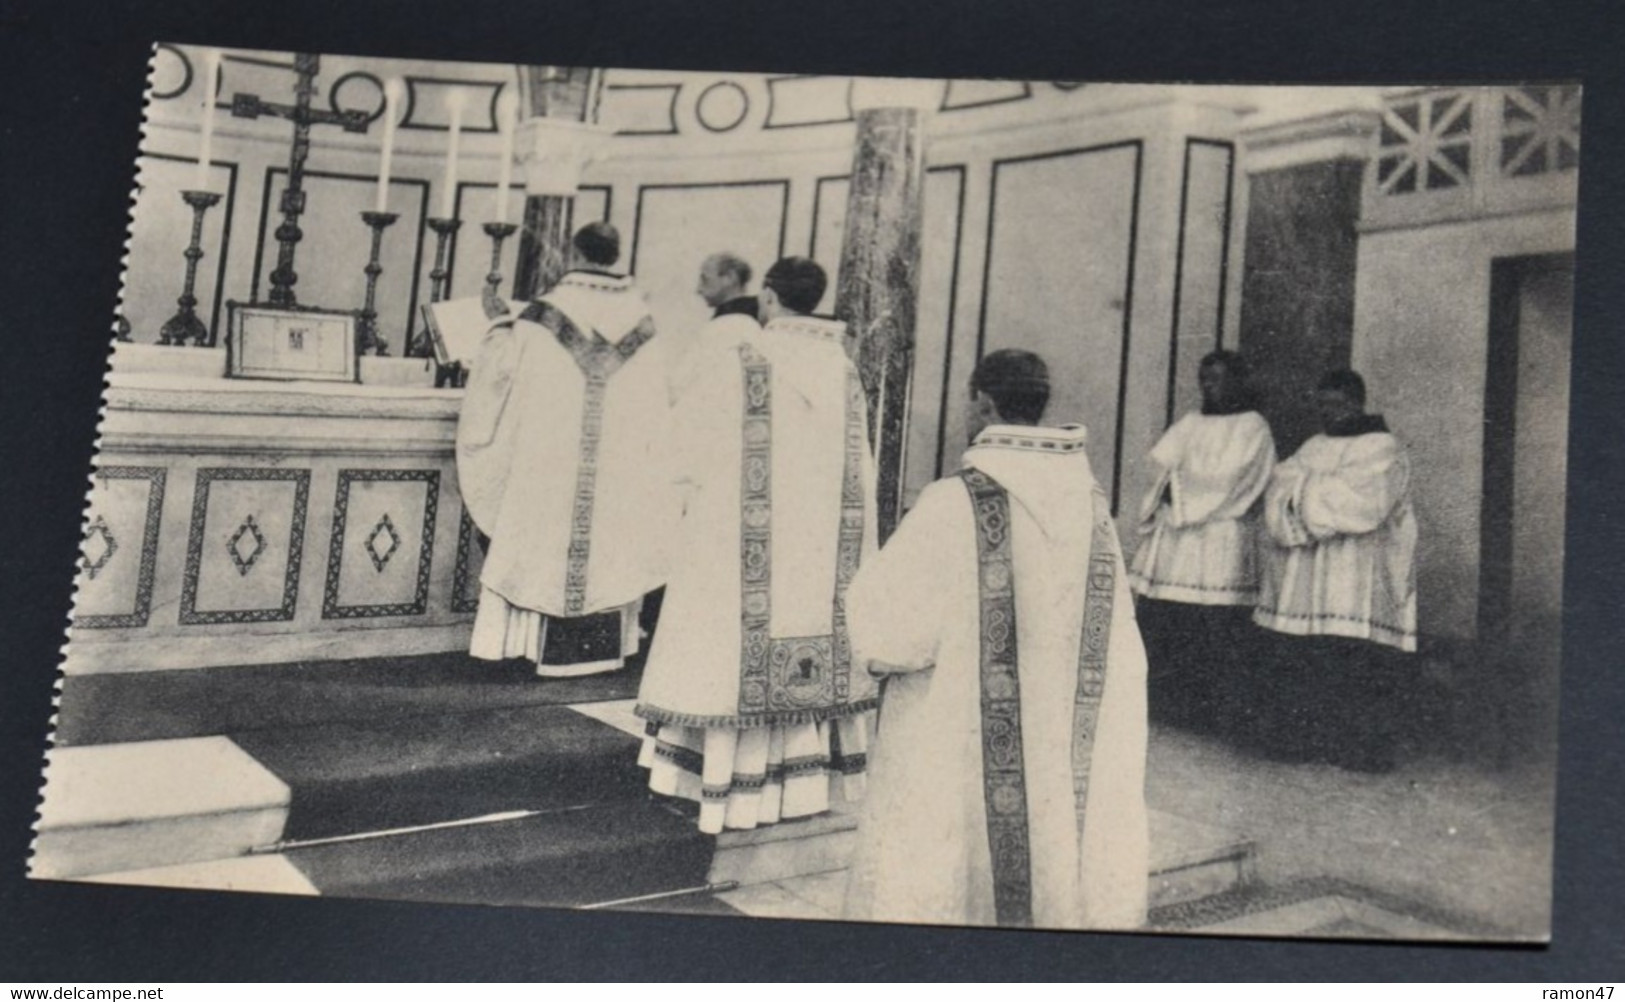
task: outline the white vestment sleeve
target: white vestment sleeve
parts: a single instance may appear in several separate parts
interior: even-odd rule
[[[1336,470],[1309,474],[1299,488],[1298,512],[1308,532],[1318,540],[1340,535],[1358,535],[1372,532],[1385,523],[1408,489],[1409,470],[1403,448],[1395,437],[1389,434],[1368,434],[1355,439]]]
[[[1265,490],[1275,461],[1274,443],[1267,423],[1255,413],[1228,420],[1227,428],[1232,432],[1210,452],[1198,455],[1189,450],[1168,473],[1171,503],[1170,524],[1180,528],[1202,524],[1215,519],[1230,519],[1243,516]],[[1205,448],[1210,447],[1210,440],[1203,443]]]
[[[1157,473],[1156,479],[1143,498],[1139,511],[1138,533],[1145,534],[1153,531],[1157,522],[1159,510],[1170,501],[1171,475],[1180,463],[1192,425],[1192,419],[1188,415],[1167,429],[1147,457]]]
[[[847,593],[848,624],[856,662],[867,663],[873,674],[903,673],[932,667],[937,659],[947,601],[953,580],[975,574],[968,495],[957,478],[929,485],[883,548],[861,566]]]
[[[457,430],[457,453],[459,486],[466,507],[475,524],[489,534],[496,524],[511,460],[511,442],[514,417],[511,399],[514,375],[523,352],[513,323],[501,323],[487,332],[472,367],[465,392]]]
[[[1299,547],[1309,545],[1313,540],[1298,510],[1298,500],[1301,489],[1309,475],[1308,470],[1298,460],[1288,460],[1275,468],[1269,486],[1265,492],[1263,512],[1265,529],[1272,540],[1282,547]]]

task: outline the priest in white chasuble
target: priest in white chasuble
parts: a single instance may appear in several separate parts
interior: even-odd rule
[[[1408,654],[1417,648],[1417,604],[1415,563],[1418,529],[1412,503],[1409,453],[1379,415],[1365,413],[1366,387],[1355,371],[1338,370],[1324,376],[1315,394],[1324,429],[1276,467],[1264,498],[1264,522],[1268,536],[1255,621],[1275,636],[1271,673],[1264,688],[1271,710],[1263,738],[1266,752],[1288,760],[1318,759],[1359,771],[1384,772],[1393,769]]]
[[[1130,585],[1140,597],[1137,612],[1149,659],[1149,712],[1153,720],[1198,730],[1230,734],[1250,715],[1242,678],[1255,670],[1253,611],[1258,591],[1256,550],[1260,501],[1277,457],[1269,425],[1254,407],[1244,356],[1219,350],[1204,357],[1199,368],[1200,410],[1185,415],[1166,432],[1148,456],[1157,475],[1140,508]]]
[[[929,485],[883,550],[861,569],[848,595],[854,655],[885,683],[846,901],[848,919],[918,923],[1056,928],[1132,928],[1144,924],[1148,899],[1149,839],[1144,789],[1147,744],[1146,661],[1109,503],[1091,472],[1083,427],[1037,427],[1049,397],[1047,370],[1038,355],[1005,349],[983,358],[973,376],[969,427],[975,437],[958,474]]]
[[[861,794],[876,682],[851,661],[844,592],[863,558],[875,548],[872,459],[869,452],[865,401],[856,369],[844,351],[845,325],[811,315],[828,283],[822,269],[809,259],[787,258],[768,270],[760,297],[765,326],[759,334],[709,358],[674,410],[674,454],[683,512],[661,618],[645,670],[636,712],[650,723],[639,761],[649,770],[652,791],[699,802],[699,828],[709,834],[815,814]]]
[[[516,304],[491,327],[471,370],[458,430],[458,473],[465,503],[475,523],[490,537],[471,646],[473,656],[485,659],[529,658],[543,677],[580,675],[617,669],[639,646],[638,616],[643,596],[664,583],[663,545],[673,523],[665,437],[669,424],[666,359],[644,295],[629,277],[609,271],[619,257],[619,234],[608,224],[594,222],[573,237],[570,270],[544,295],[530,304]]]

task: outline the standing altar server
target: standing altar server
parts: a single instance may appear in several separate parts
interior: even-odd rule
[[[669,477],[662,472],[667,424],[667,368],[645,297],[629,277],[607,271],[619,257],[619,235],[611,225],[593,222],[572,238],[571,268],[546,295],[495,320],[476,358],[467,388],[457,436],[458,475],[465,504],[476,525],[490,537],[471,646],[473,656],[484,659],[529,658],[543,677],[573,676],[618,669],[639,646],[638,614],[643,596],[664,581],[661,545],[671,527]]]
[[[825,293],[825,272],[811,260],[788,257],[768,271],[760,296],[764,329],[726,351],[710,355],[674,408],[675,457],[684,510],[658,633],[645,671],[636,712],[651,724],[640,755],[653,791],[700,802],[700,830],[712,833],[814,814],[861,793],[875,682],[851,661],[845,610],[845,589],[865,554],[874,550],[873,477],[862,388],[844,349],[845,325],[808,315]]]
[[[1148,821],[1144,796],[1146,748],[1145,656],[1107,499],[1091,473],[1083,427],[1036,428],[1049,396],[1047,368],[1033,353],[1005,349],[984,358],[973,375],[969,426],[975,436],[959,474],[930,484],[884,549],[861,570],[848,596],[854,653],[886,681],[845,909],[849,920],[1058,928],[1132,928],[1144,923],[1149,885]]]
[[[1356,771],[1385,772],[1395,768],[1403,685],[1413,670],[1405,656],[1417,650],[1417,600],[1415,565],[1418,530],[1412,499],[1409,452],[1379,414],[1367,414],[1365,380],[1352,370],[1336,370],[1321,379],[1315,395],[1324,429],[1276,467],[1264,499],[1264,566],[1255,621],[1274,635],[1269,707],[1260,737],[1268,754],[1286,760],[1320,759]]]
[[[1229,351],[1214,351],[1202,359],[1198,377],[1203,405],[1171,426],[1149,454],[1158,475],[1140,507],[1139,544],[1132,561],[1131,586],[1141,598],[1137,613],[1149,658],[1149,713],[1155,721],[1227,733],[1249,714],[1247,675],[1255,670],[1252,616],[1258,590],[1256,551],[1260,502],[1275,462],[1275,445],[1267,422],[1253,407],[1244,357]]]

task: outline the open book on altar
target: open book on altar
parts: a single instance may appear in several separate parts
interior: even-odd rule
[[[460,363],[467,368],[476,356],[485,334],[492,322],[482,298],[475,296],[423,305],[422,311],[436,361],[442,365]]]

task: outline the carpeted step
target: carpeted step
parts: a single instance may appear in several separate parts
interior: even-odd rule
[[[232,734],[232,739],[291,788],[292,798],[285,839],[304,840],[447,821],[512,810],[554,809],[614,800],[642,801],[646,777],[636,764],[638,740],[562,706],[543,705],[386,720],[363,720]]]
[[[527,818],[289,850],[285,855],[323,895],[477,904],[576,907],[703,886],[712,853],[712,838],[699,833],[692,822],[647,797],[638,800],[569,809]]]
[[[641,676],[636,658],[622,671],[571,679],[540,679],[527,661],[485,662],[459,652],[411,656],[72,676],[65,677],[54,742],[59,746],[154,740],[271,729],[353,720],[380,721],[406,717],[525,706],[557,705],[634,698]]]

